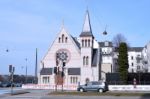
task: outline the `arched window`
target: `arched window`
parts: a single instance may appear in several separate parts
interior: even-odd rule
[[[61,42],[61,38],[59,36],[59,44]]]
[[[68,38],[66,36],[65,41],[66,44],[68,39]]]
[[[88,40],[88,47],[90,47],[90,40]]]
[[[64,34],[62,34],[62,43],[64,43]]]
[[[82,47],[84,47],[84,40],[82,40]]]
[[[85,40],[85,47],[87,47],[87,40]]]
[[[83,65],[85,65],[85,55],[83,58]]]
[[[88,60],[89,62],[88,58],[89,59],[87,55],[86,60],[86,65],[88,65]]]

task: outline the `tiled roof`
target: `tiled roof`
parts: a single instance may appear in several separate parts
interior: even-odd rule
[[[128,51],[131,51],[142,52],[143,48],[144,47],[130,47],[129,46]]]
[[[80,68],[68,68],[68,75],[80,75],[81,73],[81,72]]]
[[[82,32],[80,35],[80,37],[87,37],[92,36],[93,38],[93,36],[92,32]]]
[[[42,68],[40,72],[40,75],[52,75],[52,70],[54,69],[50,68]]]
[[[80,49],[80,44],[77,40],[76,38],[71,36],[73,40],[79,49]]]
[[[100,47],[112,47],[113,46],[112,42],[106,41],[108,42],[103,42],[99,42]],[[109,44],[107,45],[106,43],[107,43]]]

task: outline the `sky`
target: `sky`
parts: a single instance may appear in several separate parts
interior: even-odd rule
[[[56,37],[60,30],[63,23],[65,27],[70,34],[75,37],[79,37],[83,27],[83,23],[85,15],[87,8],[89,11],[92,30],[94,36],[97,41],[102,41],[107,40],[112,41],[113,37],[119,33],[121,33],[126,38],[128,43],[133,47],[144,47],[150,40],[150,0],[0,0],[0,74],[9,74],[8,68],[11,63],[15,68],[15,74],[20,74],[24,75],[26,66],[27,66],[28,75],[34,75],[35,63],[35,58],[36,48],[38,48],[38,65],[41,60],[47,52],[50,46]],[[102,33],[105,29],[106,25],[108,34],[107,36],[102,35]],[[7,52],[6,50],[10,50]]]

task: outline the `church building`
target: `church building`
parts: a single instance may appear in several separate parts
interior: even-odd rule
[[[89,13],[87,9],[85,16],[85,20],[84,20],[82,32],[80,34],[78,39],[72,36],[71,35],[71,34],[67,32],[66,28],[64,26],[62,27],[60,32],[58,33],[56,38],[49,49],[45,56],[42,60],[39,69],[40,71],[38,75],[38,84],[53,85],[51,86],[59,85],[57,86],[62,85],[65,87],[72,86],[76,86],[79,84],[84,84],[88,82],[89,81],[94,81],[105,80],[105,73],[114,71],[113,70],[112,53],[113,50],[111,42],[97,42],[92,32]],[[103,59],[102,56],[106,56],[103,58],[111,57],[108,59]],[[100,62],[104,61],[103,64]],[[108,47],[110,49],[107,51]]]

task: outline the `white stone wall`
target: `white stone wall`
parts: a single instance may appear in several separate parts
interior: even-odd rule
[[[80,68],[81,66],[81,61],[80,50],[79,50],[70,36],[66,31],[67,30],[63,29],[62,30],[57,37],[50,48],[49,49],[42,61],[44,64],[44,68],[54,68],[56,65],[56,52],[61,49],[66,49],[68,50],[70,54],[70,58],[68,62],[66,64],[65,68],[66,68],[65,72],[67,80],[66,78],[65,80],[65,84],[69,84],[68,83],[67,68]],[[59,43],[59,36],[60,38],[63,33],[68,39],[67,38],[67,43]],[[53,75],[50,75],[50,84],[54,84],[53,85],[55,84],[54,76],[54,72]],[[42,79],[42,78],[44,75],[41,76],[39,75],[40,80],[39,81],[40,84],[43,84]],[[40,68],[40,70],[43,66],[41,63]],[[79,79],[80,81],[80,77],[78,77]]]
[[[137,64],[137,59],[135,58],[139,57],[137,56],[142,57],[142,52],[130,51],[128,53],[128,60],[129,66],[128,71],[131,72],[137,72],[137,66],[141,64]],[[142,66],[140,66],[141,72],[142,70]]]

